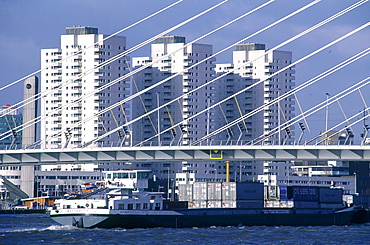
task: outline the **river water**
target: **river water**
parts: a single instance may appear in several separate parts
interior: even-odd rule
[[[183,229],[165,228],[137,229],[82,229],[69,226],[62,226],[56,223],[45,214],[2,214],[0,217],[0,244],[8,245],[13,244],[21,244],[25,245],[42,244],[103,244],[107,245],[114,244],[204,244],[298,244],[370,244],[370,224],[355,225],[347,226],[303,226],[299,227],[285,226],[266,227],[268,226],[234,227],[182,228]]]

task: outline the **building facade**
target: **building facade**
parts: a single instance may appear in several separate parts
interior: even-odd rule
[[[293,95],[283,99],[277,103],[268,105],[268,103],[292,89],[295,85],[294,80],[294,69],[291,67],[284,71],[274,75],[274,73],[284,68],[292,63],[292,52],[276,50],[269,52],[266,48],[264,44],[250,43],[236,45],[235,51],[233,51],[233,58],[232,63],[226,64],[216,64],[216,70],[218,74],[229,72],[231,73],[223,79],[226,93],[232,94],[241,89],[251,87],[243,93],[235,97],[234,101],[230,100],[230,107],[229,112],[234,114],[234,118],[242,115],[249,115],[238,127],[244,130],[244,139],[247,141],[254,141],[255,143],[272,144],[291,144],[294,142],[293,137],[293,126],[282,131],[280,130],[273,134],[270,132],[275,128],[294,117],[295,104]],[[263,110],[254,110],[261,107]]]
[[[139,98],[133,99],[133,119],[180,96],[184,95],[183,97],[159,110],[158,112],[151,114],[133,125],[133,139],[136,144],[149,139],[158,133],[164,132],[163,134],[150,140],[147,144],[156,145],[188,145],[207,134],[213,128],[217,122],[206,113],[204,113],[192,119],[188,118],[196,113],[206,108],[214,97],[212,86],[207,86],[193,93],[187,93],[214,78],[214,58],[184,72],[183,71],[185,69],[212,55],[212,45],[206,44],[194,43],[184,48],[186,43],[185,37],[173,36],[166,36],[157,39],[151,46],[151,55],[148,57],[133,57],[132,62],[133,68],[139,67],[167,55],[163,59],[135,75],[134,77],[133,94],[151,86],[179,72],[183,72],[158,86],[145,93]],[[165,130],[186,119],[190,119],[172,130],[165,132]]]
[[[18,131],[14,129],[23,124],[23,115],[18,112],[18,110],[11,105],[7,104],[9,105],[4,105],[0,107],[0,134],[6,133],[3,137],[7,135],[9,135],[8,137],[0,141],[0,150],[13,149],[21,149],[22,147],[22,131],[16,132]]]
[[[129,93],[129,85],[128,80],[124,79],[109,87],[98,92],[93,91],[120,77],[127,73],[128,61],[125,55],[106,65],[100,64],[126,50],[126,37],[116,36],[106,39],[107,35],[98,34],[98,28],[86,27],[70,27],[66,29],[66,34],[61,36],[61,48],[47,49],[41,49],[41,90],[44,94],[41,99],[41,116],[46,116],[41,122],[41,140],[57,134],[58,136],[43,143],[43,148],[80,147],[108,131],[126,122],[127,105],[119,106],[97,117],[95,115],[107,107],[125,98]],[[96,143],[95,146],[102,145],[108,146],[119,143],[123,139],[123,134],[113,134]]]

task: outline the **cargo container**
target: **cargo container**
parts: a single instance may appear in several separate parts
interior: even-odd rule
[[[223,182],[221,186],[222,198],[222,200],[233,201],[231,200],[236,200],[236,183],[234,182]]]
[[[320,203],[319,206],[321,208],[336,209],[343,208],[344,206],[344,204],[342,203]]]
[[[317,186],[288,186],[287,191],[288,200],[289,199],[294,199],[294,201],[318,201],[319,197],[319,193],[318,188]]]
[[[264,187],[263,183],[255,182],[239,182],[241,183],[236,183],[236,199],[239,200],[263,200],[264,196]]]
[[[237,200],[236,203],[236,208],[263,208],[264,206],[264,201],[262,200]]]
[[[287,190],[287,186],[280,186],[279,189],[280,189],[279,192],[279,199],[282,201],[287,201],[288,199]]]
[[[264,206],[266,207],[270,207],[268,208],[273,207],[278,207],[280,206],[280,202],[275,200],[267,200],[264,202]]]
[[[319,203],[316,201],[294,201],[294,206],[295,208],[306,209],[315,208],[319,208]]]
[[[210,208],[220,208],[222,207],[222,203],[221,200],[209,200],[207,203],[207,207]]]
[[[172,201],[164,200],[163,203],[163,209],[187,209],[188,207],[188,202],[186,201]]]
[[[282,208],[292,208],[294,206],[294,202],[292,201],[285,201],[279,200],[281,201],[277,201],[271,200],[273,201],[268,200],[266,201],[265,201],[264,205],[265,207]]]
[[[179,201],[192,201],[193,199],[193,185],[191,184],[179,184],[178,187],[178,197]]]
[[[202,200],[206,201],[207,199],[207,182],[194,182],[193,187],[193,199],[196,200]]]
[[[322,203],[342,203],[343,201],[343,189],[334,188],[336,189],[330,188],[320,188],[319,191],[319,202]]]
[[[267,196],[268,194],[267,199],[270,200],[278,200],[279,198],[279,190],[278,192],[279,187],[277,186],[266,186],[267,188]]]
[[[236,208],[236,203],[235,199],[234,201],[223,200],[222,203],[222,208]]]
[[[285,208],[290,208],[294,207],[294,202],[292,201],[287,200],[289,201],[280,201],[280,207]]]
[[[207,208],[207,201],[201,200],[193,200],[192,205],[190,205],[192,209],[193,208]]]
[[[208,200],[215,200],[220,201],[221,199],[222,194],[221,189],[221,183],[219,182],[208,182],[207,185],[207,196]]]
[[[370,208],[370,195],[354,195],[353,198],[354,205],[358,205],[363,207],[366,208]]]
[[[353,195],[343,195],[343,201],[347,203],[348,206],[353,205],[354,201]]]

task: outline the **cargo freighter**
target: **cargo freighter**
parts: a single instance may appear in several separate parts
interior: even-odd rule
[[[264,225],[268,226],[283,225],[299,226],[304,225],[347,225],[357,221],[359,217],[366,215],[366,211],[358,207],[347,207],[342,201],[342,189],[321,188],[312,186],[289,186],[281,189],[285,200],[273,200],[265,201],[264,196],[264,187],[262,183],[234,182],[211,183],[207,182],[198,182],[184,186],[179,186],[179,201],[171,201],[164,199],[164,192],[151,192],[147,190],[150,171],[139,170],[104,171],[104,180],[95,184],[84,184],[84,193],[70,195],[55,201],[54,205],[49,211],[50,217],[60,224],[75,226],[81,228],[142,228],[165,227],[179,228],[194,227],[229,226],[245,226]]]

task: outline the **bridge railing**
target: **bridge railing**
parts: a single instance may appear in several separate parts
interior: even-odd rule
[[[128,147],[147,147],[170,146],[180,146],[187,147],[192,145],[188,143],[169,141],[161,141],[159,145],[157,141],[153,141],[151,142],[147,142],[140,144],[140,142],[132,142],[132,144],[121,144],[118,142],[98,142],[86,148],[105,148]],[[255,145],[253,141],[239,140],[211,140],[207,141],[204,141],[198,144],[198,146],[228,146],[257,145],[280,145],[278,144],[273,141],[269,142],[260,142]],[[34,149],[40,149],[43,148],[39,145],[31,145],[27,146],[13,145],[14,146],[7,145],[3,145],[5,146],[0,146],[0,150],[11,150]],[[330,141],[323,142],[318,145],[361,145],[363,140],[353,140],[345,143],[341,142],[334,143]],[[302,141],[300,145],[314,145],[320,142],[318,140],[316,141],[307,143]],[[63,149],[63,144],[57,144],[51,149]],[[298,141],[294,141],[284,144],[279,144],[282,145],[298,145]],[[81,148],[83,147],[74,146],[72,145],[66,148],[68,149],[75,148]]]

